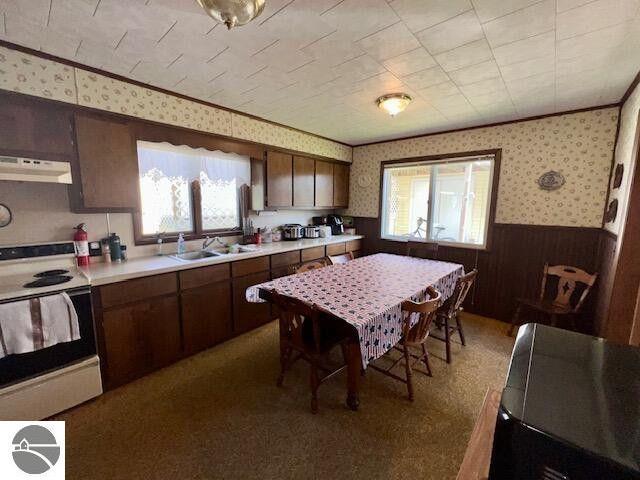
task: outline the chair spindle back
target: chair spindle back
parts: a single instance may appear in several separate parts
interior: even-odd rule
[[[275,290],[271,290],[272,302],[278,307],[280,328],[281,335],[285,335],[290,342],[301,351],[307,349],[303,334],[303,323],[306,321],[311,322],[313,338],[313,345],[316,352],[320,351],[320,338],[318,321],[319,311],[316,307],[298,299],[277,293]]]
[[[345,264],[354,259],[353,254],[352,252],[347,252],[347,253],[339,255],[331,256],[328,257],[330,262],[332,265],[341,264]]]
[[[321,259],[310,261],[302,264],[296,267],[294,273],[302,273],[308,271],[325,267],[330,264],[328,258],[321,258]]]
[[[420,344],[424,342],[429,334],[429,330],[441,301],[441,294],[432,287],[428,287],[427,292],[429,299],[419,303],[411,301],[404,301],[401,306],[403,317],[403,340],[409,344]],[[411,327],[411,320],[414,313],[419,315],[418,321]]]
[[[598,274],[590,274],[585,271],[575,267],[562,265],[551,266],[545,264],[542,281],[540,297],[540,301],[544,300],[547,284],[549,277],[556,277],[558,282],[557,289],[552,300],[552,304],[570,309],[573,313],[577,313],[582,306],[590,290],[595,283]],[[573,305],[571,304],[573,295],[579,283],[582,283],[585,287],[577,302]]]
[[[456,284],[453,294],[446,302],[446,314],[451,317],[452,317],[454,313],[460,310],[467,295],[474,283],[478,273],[477,269],[475,269],[470,272],[458,278]]]
[[[438,243],[432,242],[428,242],[408,240],[406,246],[406,256],[410,256],[418,258],[429,259],[437,259],[438,255]]]

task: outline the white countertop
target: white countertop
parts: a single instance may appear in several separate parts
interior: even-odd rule
[[[361,235],[340,235],[329,238],[305,239],[294,241],[283,241],[263,244],[254,251],[213,257],[190,261],[184,261],[173,258],[167,255],[134,258],[121,263],[97,263],[81,269],[89,280],[92,286],[98,286],[142,277],[224,263],[292,251],[345,242],[365,238]]]

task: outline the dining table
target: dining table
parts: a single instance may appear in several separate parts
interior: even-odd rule
[[[457,279],[464,274],[464,267],[459,264],[385,253],[379,253],[355,259],[343,264],[338,264],[294,274],[249,287],[246,291],[246,299],[250,302],[270,302],[270,292],[274,291],[314,305],[325,314],[340,320],[352,327],[352,333],[346,347],[347,379],[347,405],[353,410],[357,410],[359,405],[358,383],[362,371],[372,362],[393,348],[400,341],[402,330],[402,318],[401,305],[404,300],[425,301],[427,294],[427,288],[431,286],[441,293],[443,302],[453,294]]]

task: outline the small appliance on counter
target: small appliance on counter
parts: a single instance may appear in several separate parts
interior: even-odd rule
[[[310,226],[312,225],[304,227],[304,238],[319,238],[320,236],[320,228],[316,226]]]
[[[585,479],[640,479],[640,460],[638,442],[640,427],[639,403],[640,393],[640,348],[613,344],[603,339],[538,324],[528,324],[520,328],[513,351],[507,379],[497,416],[489,479],[494,480]]]
[[[298,240],[304,238],[304,227],[299,224],[287,224],[282,227],[283,239],[286,240]]]
[[[342,216],[334,214],[328,214],[327,217],[327,225],[331,227],[332,235],[340,235],[344,234],[344,228]]]

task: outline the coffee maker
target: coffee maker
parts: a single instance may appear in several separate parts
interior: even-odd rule
[[[331,227],[332,235],[340,235],[344,234],[344,229],[343,220],[342,216],[334,214],[329,214],[326,218],[326,224]]]

